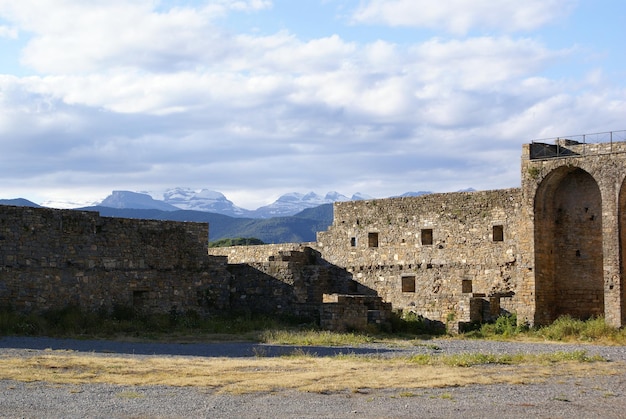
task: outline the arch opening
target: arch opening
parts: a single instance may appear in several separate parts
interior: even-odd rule
[[[547,324],[566,314],[581,319],[604,315],[603,243],[602,228],[602,201],[599,187],[595,179],[587,172],[577,167],[561,167],[549,174],[541,183],[535,196],[535,251],[537,312],[535,320],[537,324]]]
[[[618,209],[619,249],[620,275],[620,282],[619,284],[621,292],[620,300],[621,316],[621,323],[622,325],[626,324],[626,288],[624,285],[624,278],[626,274],[626,178],[622,183],[619,194]],[[611,284],[608,286],[612,286],[615,284]]]

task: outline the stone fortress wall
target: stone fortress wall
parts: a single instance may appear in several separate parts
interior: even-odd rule
[[[194,310],[204,313],[238,312],[297,315],[314,319],[325,327],[343,330],[366,327],[368,323],[386,324],[391,310],[414,313],[455,330],[469,323],[488,321],[507,313],[516,313],[519,320],[531,324],[546,324],[565,314],[580,318],[603,315],[611,325],[626,326],[626,288],[624,284],[626,257],[626,137],[616,141],[593,143],[559,139],[554,144],[539,142],[522,146],[521,188],[488,191],[435,194],[425,196],[335,203],[333,224],[313,242],[207,249],[207,224],[109,218],[94,212],[10,207],[0,207],[0,305],[24,310],[43,310],[73,304],[90,309],[109,309],[116,305],[130,306],[148,312]]]
[[[520,272],[530,264],[523,247],[524,236],[520,189],[495,191],[425,195],[420,197],[337,203],[335,207],[335,221],[329,230],[318,234],[318,246],[325,259],[348,270],[357,281],[377,291],[384,300],[393,303],[394,308],[412,312],[453,326],[458,323],[487,320],[505,310],[509,312],[522,312],[531,297]]]
[[[585,143],[585,138],[557,139],[554,143],[538,142],[522,146],[522,188],[475,192],[435,194],[417,197],[334,203],[334,224],[325,232],[318,232],[317,243],[307,244],[319,253],[323,260],[346,271],[359,285],[375,292],[395,310],[408,311],[445,324],[453,330],[468,323],[492,320],[502,314],[515,313],[520,321],[530,324],[547,324],[563,314],[581,318],[604,316],[611,325],[626,326],[626,293],[623,270],[626,265],[626,132],[602,133],[610,139],[600,143]],[[211,254],[225,256],[240,263],[256,263],[271,257],[272,245],[255,248],[211,249]]]
[[[0,206],[0,307],[10,307],[23,311],[53,309],[73,305],[92,310],[109,310],[115,306],[133,306],[140,310],[156,312],[169,312],[173,309],[200,308],[199,297],[207,294],[214,295],[216,308],[226,308],[228,303],[228,283],[223,280],[226,274],[226,258],[207,257],[208,225],[198,223],[184,223],[102,217],[97,212],[4,206]]]
[[[75,305],[85,310],[111,312],[117,307],[130,308],[140,313],[173,313],[193,311],[202,315],[221,315],[236,313],[296,316],[306,320],[319,322],[325,327],[341,330],[366,327],[368,312],[388,310],[374,293],[359,287],[344,271],[319,259],[319,255],[304,243],[244,248],[239,249],[246,260],[253,255],[264,260],[258,263],[239,263],[224,256],[208,255],[208,225],[204,223],[175,222],[101,217],[97,212],[4,206],[0,206],[0,309],[11,309],[23,312],[41,312]],[[328,305],[322,310],[324,294],[357,291],[367,295],[356,302],[350,301],[339,308]],[[386,321],[384,312],[376,317]]]

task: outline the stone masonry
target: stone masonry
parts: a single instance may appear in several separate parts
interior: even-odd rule
[[[101,217],[96,212],[0,206],[0,307],[9,307],[21,311],[40,311],[74,305],[90,310],[110,310],[116,306],[133,307],[138,310],[149,312],[170,312],[174,310],[220,310],[228,308],[229,294],[225,257],[207,257],[208,225],[197,223],[183,223]],[[206,303],[208,296],[211,302],[210,308]]]
[[[501,314],[516,313],[519,321],[531,324],[548,324],[563,314],[583,319],[603,315],[610,325],[626,326],[626,294],[623,268],[626,264],[626,143],[620,131],[621,141],[594,143],[559,139],[552,144],[540,142],[524,145],[522,156],[522,187],[502,190],[437,194],[415,197],[334,203],[334,222],[328,231],[318,233],[317,242],[306,244],[318,252],[323,260],[345,271],[361,286],[376,293],[395,310],[415,313],[433,321],[443,323],[453,330],[470,323],[493,320]],[[263,246],[255,248],[211,249],[211,254],[225,256],[240,263],[253,263],[268,257],[273,248]]]
[[[610,141],[596,143],[559,139],[553,143],[539,142],[523,145],[521,163],[522,187],[490,191],[433,194],[417,197],[334,203],[334,221],[326,232],[318,232],[317,242],[207,249],[208,226],[204,224],[106,218],[94,212],[0,206],[0,307],[9,306],[23,311],[44,310],[72,304],[95,310],[109,310],[116,305],[130,306],[148,312],[195,311],[208,314],[234,312],[293,315],[317,321],[321,326],[339,330],[362,329],[371,324],[387,325],[391,310],[414,313],[455,331],[471,323],[490,321],[503,314],[516,313],[520,322],[546,324],[565,314],[581,319],[603,315],[610,325],[626,326],[626,289],[624,283],[626,259],[626,137],[614,142],[612,132]]]

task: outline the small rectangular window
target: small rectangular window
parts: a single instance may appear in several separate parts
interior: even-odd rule
[[[402,292],[407,292],[414,293],[415,291],[415,276],[403,276],[402,279]]]
[[[356,247],[356,237],[352,237],[350,241],[351,248],[352,247]]]
[[[492,233],[493,241],[496,242],[500,242],[504,240],[503,227],[502,225],[494,225],[493,228]]]
[[[432,245],[433,243],[433,230],[431,229],[422,229],[421,232],[421,244],[424,245]]]
[[[378,233],[374,232],[370,232],[369,234],[368,232],[368,246],[371,247],[378,247]]]
[[[472,293],[473,291],[473,289],[472,280],[462,280],[462,293]]]

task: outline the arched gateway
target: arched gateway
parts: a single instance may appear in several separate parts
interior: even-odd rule
[[[539,186],[535,198],[535,218],[534,233],[535,239],[536,285],[538,300],[537,310],[544,314],[544,320],[552,321],[563,314],[582,319],[604,315],[603,244],[602,219],[602,200],[599,186],[592,176],[582,168],[563,166],[550,173]]]

